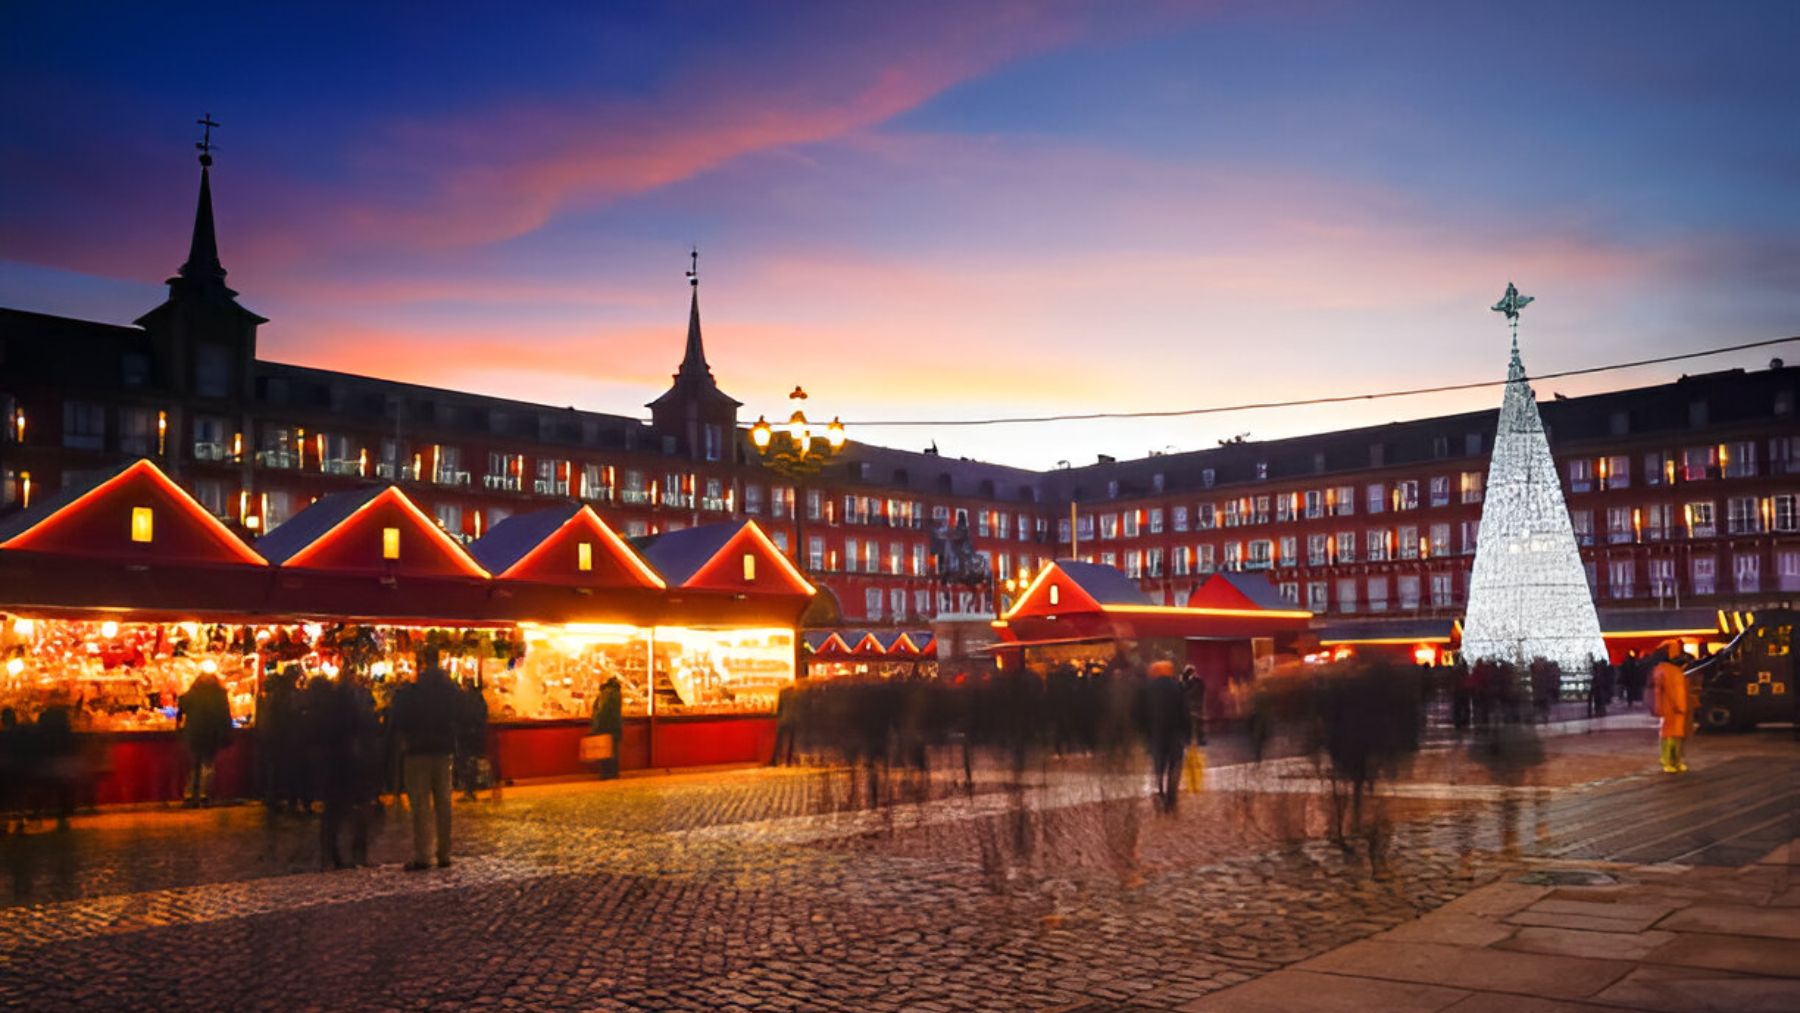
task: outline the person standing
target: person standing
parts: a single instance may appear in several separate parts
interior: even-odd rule
[[[340,827],[348,821],[351,831],[351,864],[367,865],[368,807],[374,791],[379,749],[372,697],[358,674],[347,669],[335,683],[325,683],[319,701],[323,711],[314,726],[321,738],[318,752],[321,758],[319,785],[324,807],[320,825],[322,864],[332,868],[346,868],[339,849]]]
[[[470,680],[463,685],[462,706],[459,712],[455,768],[457,786],[464,801],[476,802],[481,779],[481,761],[487,756],[488,708],[479,680]]]
[[[799,720],[799,690],[793,683],[782,687],[777,696],[776,705],[776,739],[772,755],[766,765],[771,766],[782,765],[791,766],[793,762],[796,736]]]
[[[1685,741],[1692,732],[1692,704],[1688,677],[1680,661],[1681,653],[1678,645],[1669,644],[1659,649],[1650,678],[1650,688],[1653,713],[1661,719],[1659,742],[1662,769],[1665,773],[1674,774],[1686,772],[1688,768],[1684,760]]]
[[[609,676],[600,687],[590,721],[590,736],[604,736],[609,739],[598,761],[598,774],[601,779],[616,779],[619,775],[619,751],[623,728],[622,705],[622,686],[616,676]]]
[[[451,764],[455,747],[458,716],[463,704],[461,694],[433,657],[424,662],[418,680],[397,692],[391,709],[402,758],[402,777],[411,810],[413,831],[413,860],[404,867],[410,872],[428,869],[433,855],[433,826],[435,822],[435,857],[438,868],[447,868],[451,863]]]
[[[1180,680],[1191,724],[1192,738],[1194,743],[1200,746],[1207,745],[1205,706],[1206,700],[1206,685],[1203,679],[1198,675],[1194,666],[1190,664],[1183,668]]]
[[[1169,812],[1175,808],[1183,769],[1183,761],[1192,730],[1187,700],[1173,673],[1152,675],[1143,683],[1141,729],[1154,766],[1156,804],[1159,810]]]
[[[192,771],[192,793],[186,804],[193,806],[205,806],[209,800],[214,773],[214,760],[229,742],[232,726],[228,697],[223,686],[214,674],[203,671],[179,698],[177,723],[189,755]]]

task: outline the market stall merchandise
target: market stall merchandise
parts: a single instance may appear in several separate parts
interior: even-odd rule
[[[136,461],[0,522],[0,703],[28,721],[54,706],[91,742],[94,802],[172,798],[184,763],[175,735],[177,700],[203,674],[221,681],[238,735],[221,759],[221,794],[251,790],[258,704],[272,676],[298,686],[354,671],[369,680],[379,706],[423,665],[435,663],[484,697],[491,720],[488,750],[502,778],[581,773],[574,746],[605,683],[618,680],[626,723],[618,751],[624,768],[758,759],[772,739],[774,698],[795,679],[795,622],[814,591],[755,524],[743,522],[690,529],[649,540],[642,556],[586,506],[573,503],[509,519],[468,549],[446,534],[397,486],[368,486],[325,496],[249,546],[147,461]]]

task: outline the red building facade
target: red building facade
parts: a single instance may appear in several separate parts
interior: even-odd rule
[[[204,172],[191,249],[163,304],[126,327],[0,308],[0,515],[139,456],[152,458],[218,517],[249,537],[275,527],[320,497],[378,480],[398,483],[449,535],[470,542],[509,517],[579,499],[625,537],[651,536],[735,517],[753,517],[835,602],[835,620],[866,626],[910,626],[947,615],[993,615],[1009,577],[1022,585],[1046,560],[1070,555],[1123,568],[1154,600],[1178,605],[1215,570],[1264,571],[1289,601],[1331,620],[1456,616],[1463,608],[1496,412],[1483,412],[1042,473],[853,442],[836,462],[800,487],[762,468],[738,421],[739,403],[721,391],[705,361],[697,283],[693,289],[683,358],[669,389],[650,403],[651,422],[260,360],[255,351],[260,318],[227,287],[212,224],[210,180]],[[1676,383],[1545,403],[1542,408],[1601,608],[1753,607],[1800,598],[1800,439],[1794,413],[1800,370],[1781,366],[1684,378]],[[960,521],[992,578],[985,587],[941,581],[939,561]]]

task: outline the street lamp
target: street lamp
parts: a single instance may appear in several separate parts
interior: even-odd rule
[[[817,473],[840,453],[846,444],[846,430],[837,416],[820,431],[818,426],[807,419],[801,404],[809,395],[797,385],[789,396],[794,406],[787,423],[771,423],[762,415],[750,429],[751,441],[765,467],[795,483],[795,503],[793,513],[795,532],[794,558],[804,573],[808,569],[803,524],[807,498],[803,480]]]

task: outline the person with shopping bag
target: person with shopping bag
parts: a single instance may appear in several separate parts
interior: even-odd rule
[[[602,684],[593,710],[589,733],[580,743],[580,757],[582,761],[596,763],[600,779],[616,779],[619,775],[618,747],[623,728],[622,709],[622,687],[616,676],[611,676]]]

